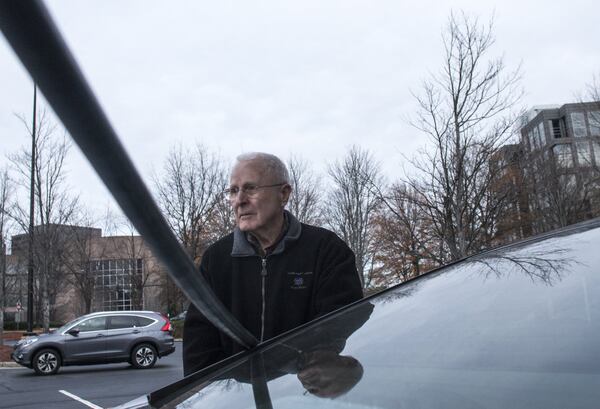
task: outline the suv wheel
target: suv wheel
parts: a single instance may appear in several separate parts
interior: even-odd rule
[[[52,375],[56,373],[59,369],[61,365],[61,360],[60,356],[58,352],[52,349],[43,349],[38,352],[34,356],[32,364],[33,368],[38,375]]]
[[[155,349],[152,345],[144,343],[136,346],[132,351],[131,356],[131,362],[134,367],[138,369],[147,369],[153,367],[157,360],[157,354]]]

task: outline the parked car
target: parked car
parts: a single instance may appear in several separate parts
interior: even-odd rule
[[[158,312],[144,311],[113,311],[109,312],[98,312],[82,316],[64,325],[51,333],[23,339],[17,343],[11,356],[14,361],[23,366],[34,369],[38,375],[51,375],[56,373],[62,365],[82,365],[127,362],[136,368],[145,369],[153,367],[158,359],[175,351],[172,326],[168,318]]]
[[[591,221],[483,253],[436,270],[367,298],[262,344],[253,350],[238,354],[137,400],[124,404],[119,408],[166,407],[226,409],[245,408],[456,408],[464,409],[487,408],[597,408],[600,401],[600,253],[600,219]],[[315,355],[314,351],[328,349],[330,344],[342,347],[329,353]]]

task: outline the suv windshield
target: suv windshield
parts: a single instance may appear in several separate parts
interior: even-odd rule
[[[70,328],[73,324],[77,323],[77,322],[82,320],[82,317],[78,317],[78,318],[72,320],[60,327],[56,330],[56,333],[61,333],[65,331]]]

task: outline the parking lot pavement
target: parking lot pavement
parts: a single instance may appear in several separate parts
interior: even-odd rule
[[[143,395],[182,378],[183,374],[181,355],[181,342],[176,342],[176,351],[172,354],[159,360],[153,369],[145,370],[137,370],[125,363],[104,365],[62,367],[56,376],[36,376],[33,370],[25,368],[0,368],[0,408],[22,409],[37,408],[60,409],[81,409],[87,406],[68,395],[73,395],[89,402],[102,408],[108,408],[116,406]]]

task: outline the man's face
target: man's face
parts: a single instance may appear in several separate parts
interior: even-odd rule
[[[263,167],[259,161],[244,161],[237,164],[233,169],[230,180],[230,188],[236,187],[240,189],[239,193],[231,199],[231,203],[239,229],[245,232],[255,233],[259,235],[273,227],[279,221],[288,198],[290,190],[289,185],[269,187],[258,189],[252,197],[243,191],[243,187],[252,185],[257,186],[271,185],[281,183],[281,180],[274,180],[272,176],[265,174]]]

